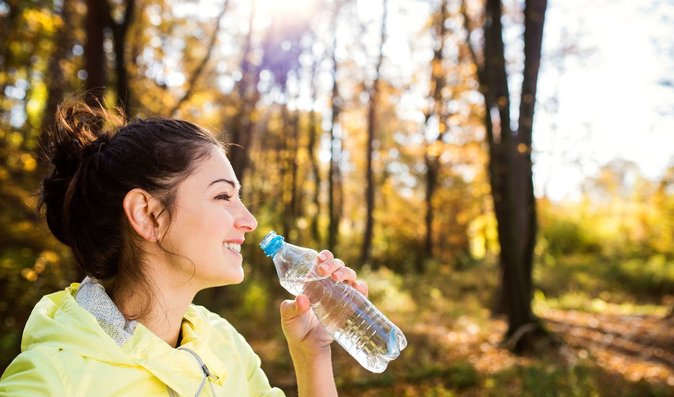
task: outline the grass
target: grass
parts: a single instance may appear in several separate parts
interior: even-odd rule
[[[560,258],[554,258],[548,257],[535,267],[534,276],[538,287],[545,296],[557,298],[567,294],[584,294],[591,300],[597,298],[605,301],[619,304],[632,303],[639,305],[665,305],[669,303],[664,301],[674,295],[674,260],[669,260],[660,254],[647,259],[625,258],[608,258],[586,255],[571,255]]]

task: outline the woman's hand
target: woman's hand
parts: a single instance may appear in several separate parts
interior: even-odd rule
[[[318,356],[330,353],[330,345],[333,339],[325,330],[311,309],[309,298],[305,295],[299,295],[293,300],[286,300],[281,305],[281,318],[283,331],[290,347],[299,350],[304,356]],[[334,280],[348,283],[362,293],[367,296],[368,288],[365,282],[357,281],[355,271],[345,266],[344,262],[333,255],[330,251],[325,250],[320,252],[318,256],[317,271],[318,276],[330,276]]]

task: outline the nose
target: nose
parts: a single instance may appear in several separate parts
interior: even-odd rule
[[[248,209],[242,202],[238,202],[240,203],[240,211],[239,215],[236,220],[236,226],[242,229],[246,232],[250,232],[256,229],[258,224],[256,219]]]

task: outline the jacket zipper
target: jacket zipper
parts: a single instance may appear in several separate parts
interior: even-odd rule
[[[200,385],[194,397],[198,397],[201,393],[208,379],[211,375],[210,371],[207,366],[200,357],[197,353],[190,349],[181,346],[176,349],[181,350],[188,352],[195,358],[199,365],[202,371],[204,376]],[[173,389],[168,388],[170,397],[177,397],[178,395]],[[208,383],[210,387],[212,396],[215,396],[215,392],[212,385],[209,381]]]

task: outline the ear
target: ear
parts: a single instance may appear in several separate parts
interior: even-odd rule
[[[158,241],[160,224],[158,218],[163,208],[160,202],[150,194],[144,190],[137,188],[129,191],[125,196],[123,202],[123,208],[130,225],[137,234],[146,241],[154,242]]]

